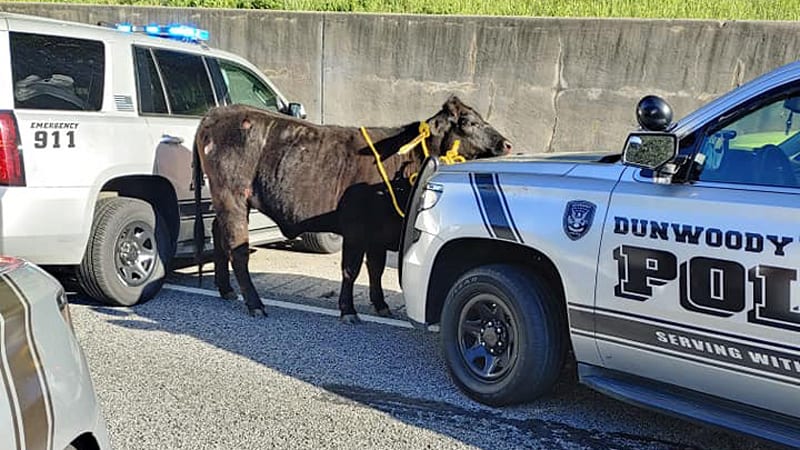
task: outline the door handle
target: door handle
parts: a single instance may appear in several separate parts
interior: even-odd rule
[[[161,143],[170,144],[174,144],[178,145],[183,143],[183,138],[166,134],[163,134],[161,138]]]

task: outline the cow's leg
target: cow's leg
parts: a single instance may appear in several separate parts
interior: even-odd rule
[[[246,200],[247,196],[239,197],[229,192],[229,195],[219,194],[218,199],[215,203],[221,234],[227,238],[225,242],[230,250],[230,255],[235,276],[249,312],[251,316],[266,316],[266,309],[260,299],[252,282],[248,269],[249,253],[248,208]]]
[[[359,274],[364,257],[365,251],[365,247],[363,243],[363,236],[351,237],[344,236],[343,242],[341,266],[342,270],[342,281],[339,299],[340,318],[342,322],[351,324],[360,322],[354,307],[353,296],[353,289],[354,283]]]
[[[392,315],[389,307],[385,301],[381,282],[386,264],[387,253],[385,249],[380,247],[370,247],[367,251],[366,255],[367,263],[367,268],[369,276],[369,288],[370,300],[378,315],[384,317],[391,317]]]
[[[233,249],[231,253],[234,272],[245,300],[248,311],[251,316],[267,316],[266,308],[261,301],[256,291],[251,279],[248,267],[249,259],[249,243],[246,241]]]
[[[212,230],[214,249],[213,257],[215,272],[215,283],[222,298],[229,300],[235,300],[238,296],[230,284],[229,261],[229,252],[225,249],[224,240],[218,219],[215,217],[212,223]]]

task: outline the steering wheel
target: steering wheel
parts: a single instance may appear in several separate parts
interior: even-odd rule
[[[789,186],[793,187],[798,185],[794,170],[793,165],[787,156],[779,146],[768,144],[756,149],[755,178],[759,184]]]

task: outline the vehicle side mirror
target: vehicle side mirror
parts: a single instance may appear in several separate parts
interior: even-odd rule
[[[623,153],[623,162],[627,165],[643,168],[652,169],[657,169],[675,158],[677,154],[677,138],[674,134],[668,133],[654,133],[631,133],[626,142]]]
[[[289,115],[295,117],[303,119],[307,117],[305,109],[302,103],[290,102],[288,108]]]
[[[783,106],[787,109],[793,113],[800,113],[800,97],[791,97],[793,98],[786,99],[784,102]]]

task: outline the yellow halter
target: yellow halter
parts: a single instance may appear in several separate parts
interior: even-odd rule
[[[428,124],[424,121],[419,124],[419,135],[412,140],[408,143],[400,147],[398,154],[403,154],[407,153],[421,143],[423,151],[425,158],[429,158],[430,153],[427,147],[426,140],[430,135],[430,129]]]
[[[380,156],[367,132],[365,127],[361,127],[360,130],[365,140],[372,151],[376,160],[376,164],[389,193],[394,207],[400,217],[404,218],[405,216],[397,201],[396,196],[392,187],[381,160]],[[397,153],[404,154],[409,152],[417,146],[421,144],[425,158],[429,158],[430,154],[425,140],[430,136],[430,129],[428,124],[424,121],[419,124],[419,135],[408,143],[401,146]],[[456,140],[449,151],[443,156],[439,157],[440,161],[448,165],[460,162],[464,162],[467,160],[461,155],[457,153],[460,146],[460,140]],[[409,177],[409,181],[412,185],[416,180],[418,174],[414,173]]]

